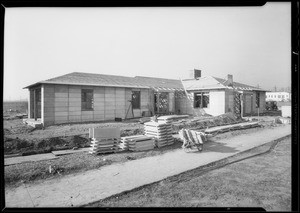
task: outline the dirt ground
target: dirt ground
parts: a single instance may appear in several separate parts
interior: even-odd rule
[[[91,144],[88,138],[88,132],[89,128],[98,127],[119,127],[121,130],[121,136],[134,135],[143,133],[143,124],[139,124],[138,119],[124,122],[80,123],[82,124],[61,125],[51,126],[44,129],[35,129],[22,123],[22,119],[14,119],[10,120],[4,120],[4,134],[5,138],[4,145],[4,154],[14,154],[18,153],[24,155],[43,153],[48,153],[54,150],[67,149],[71,149],[74,147],[87,147]],[[5,166],[5,184],[8,186],[18,185],[24,182],[27,183],[42,179],[55,178],[59,176],[72,173],[76,173],[98,168],[105,165],[137,159],[145,157],[158,155],[176,149],[181,149],[182,142],[177,140],[173,145],[161,148],[142,152],[134,152],[126,151],[114,154],[99,155],[95,156],[85,152],[61,156],[57,159],[37,162],[29,162],[18,165]],[[272,126],[281,125],[272,123],[276,117],[272,116],[251,117],[257,120],[261,120],[262,127],[243,130],[238,130],[216,135],[215,139],[229,138],[236,135],[254,132],[261,131],[265,128],[275,128]],[[51,166],[55,172],[49,173],[49,166]]]
[[[182,175],[166,179],[157,183],[146,186],[136,190],[108,198],[90,205],[87,207],[262,207],[268,211],[291,211],[291,137],[288,137],[277,144],[271,152],[235,163],[207,172],[203,172],[195,170]],[[251,152],[256,152],[256,149]]]
[[[100,155],[92,155],[86,152],[80,153],[72,154],[61,156],[57,159],[34,162],[30,162],[19,164],[7,166],[4,167],[5,173],[5,183],[7,187],[13,186],[17,186],[23,183],[32,183],[36,181],[55,178],[65,175],[73,173],[78,173],[93,169],[99,168],[103,166],[142,158],[152,156],[158,155],[175,150],[181,149],[182,142],[176,139],[173,145],[160,148],[156,148],[152,150],[139,152],[135,152],[125,151],[117,153]],[[233,136],[255,132],[262,131],[266,128],[275,128],[271,126],[264,127],[259,127],[250,129],[240,130],[233,131],[219,134],[211,138],[211,140],[216,140],[233,137]],[[49,168],[50,164],[54,171],[55,172],[49,173]]]

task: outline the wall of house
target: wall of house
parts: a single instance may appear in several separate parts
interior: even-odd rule
[[[233,89],[226,89],[225,92],[225,112],[234,112],[234,93]]]
[[[141,92],[141,109],[134,109],[134,117],[138,117],[141,116],[143,111],[149,111],[149,102],[151,98],[151,92],[147,89],[135,89],[127,88],[105,87],[82,86],[64,85],[42,85],[42,107],[41,105],[42,112],[42,121],[45,126],[62,123],[83,122],[95,121],[114,120],[116,117],[124,119],[128,110],[128,114],[127,118],[133,117],[130,102],[127,100],[131,100],[131,90],[137,90]],[[81,89],[92,89],[94,97],[93,100],[93,111],[81,111]]]
[[[175,114],[190,114],[192,115],[194,111],[193,108],[193,102],[189,100],[185,93],[186,92],[178,91],[176,92],[175,93]],[[190,99],[193,99],[192,95],[190,95]]]
[[[244,115],[251,114],[251,112],[254,116],[257,112],[258,111],[256,107],[256,92],[248,91],[243,91],[242,100],[243,98],[243,109]],[[234,112],[234,91],[229,89],[227,89],[225,93],[226,94],[225,103],[226,112]],[[265,92],[259,92],[260,98],[260,106],[259,111],[262,112],[264,111],[265,107]]]
[[[225,113],[225,91],[219,90],[213,90],[209,91],[209,107],[205,108],[203,108],[207,114],[214,115],[212,116],[223,114]],[[194,108],[194,92],[188,92],[189,98],[184,94],[186,93],[181,93],[181,96],[177,94],[176,96],[175,105],[175,111],[178,112],[180,111],[180,114],[185,114],[196,115],[199,110],[199,108]]]
[[[223,90],[217,90],[213,91],[213,90],[209,92],[209,103],[210,103],[208,108],[204,108],[205,112],[211,115],[215,116],[220,115],[225,113],[225,91]]]

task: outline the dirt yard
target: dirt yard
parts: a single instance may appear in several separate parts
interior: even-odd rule
[[[90,205],[87,207],[262,207],[268,211],[291,211],[291,137],[288,137],[277,144],[271,152],[222,167],[211,171],[205,172],[194,170],[181,175],[166,179],[157,183],[146,186],[136,190],[108,198]],[[253,154],[258,150],[252,150]]]
[[[134,135],[143,133],[143,125],[138,122],[138,120],[133,120],[125,122],[92,123],[80,124],[49,126],[45,129],[34,129],[22,123],[22,119],[14,119],[12,120],[4,120],[4,136],[5,134],[4,148],[5,154],[12,154],[17,153],[25,155],[40,153],[45,153],[61,149],[70,149],[74,147],[88,147],[90,143],[88,139],[88,129],[94,127],[120,127],[121,131],[121,136]],[[57,159],[35,162],[31,162],[8,166],[5,166],[5,182],[6,186],[16,186],[23,183],[33,182],[44,179],[55,178],[72,173],[76,173],[98,168],[105,165],[137,159],[162,154],[177,149],[181,149],[182,142],[177,139],[173,145],[142,152],[133,152],[125,151],[113,154],[99,155],[95,156],[85,152],[61,156]],[[281,125],[273,123],[275,117],[269,116],[265,116],[261,127],[250,129],[233,131],[216,135],[215,139],[229,138],[236,135],[254,132],[261,131],[265,128],[275,128],[272,126]],[[50,164],[54,172],[49,173],[49,168]],[[258,119],[263,119],[263,116]]]

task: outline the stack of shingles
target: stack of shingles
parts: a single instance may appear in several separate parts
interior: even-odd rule
[[[141,135],[138,136],[125,139],[127,140],[128,148],[131,151],[143,151],[150,150],[154,149],[155,145],[155,138],[151,136]]]
[[[144,124],[145,131],[145,135],[155,137],[156,139],[156,146],[159,148],[165,146],[170,145],[174,143],[174,139],[172,136],[172,131],[171,124],[169,123],[159,121],[157,122],[152,121]]]
[[[118,128],[90,128],[89,131],[89,138],[91,138],[91,147],[89,153],[94,154],[99,154],[110,153],[119,151],[120,137],[120,129]]]

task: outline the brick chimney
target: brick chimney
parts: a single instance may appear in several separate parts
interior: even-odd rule
[[[194,70],[190,70],[189,79],[196,79],[201,77],[201,70],[195,69]]]
[[[227,84],[228,86],[232,86],[233,84],[233,75],[229,74],[227,76]]]

